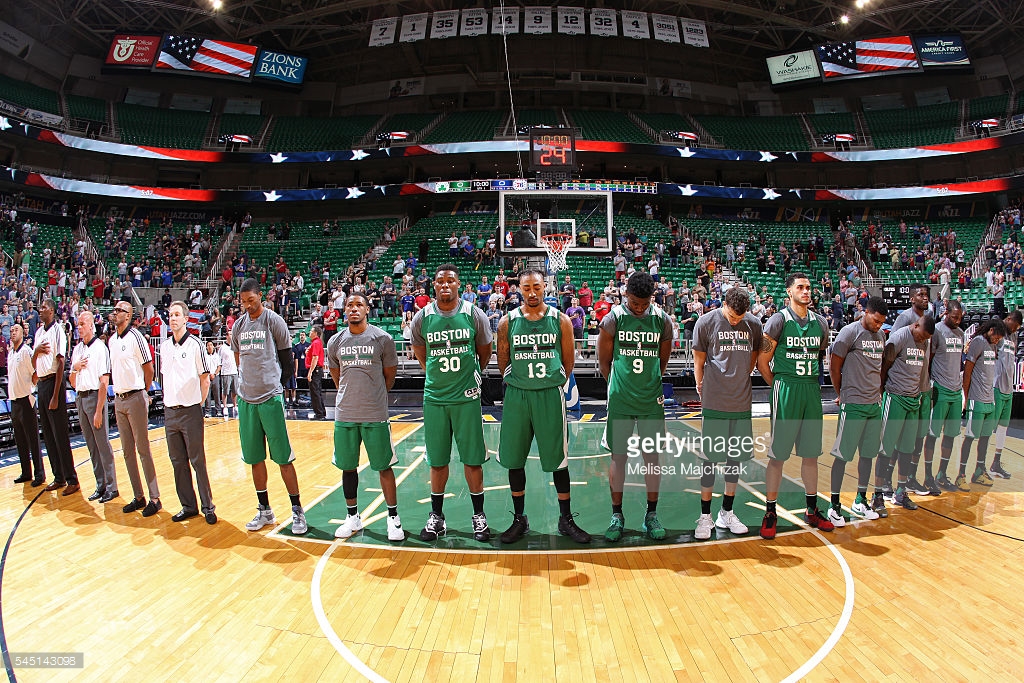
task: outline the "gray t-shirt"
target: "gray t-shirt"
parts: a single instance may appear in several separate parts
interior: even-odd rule
[[[927,353],[927,342],[918,343],[914,339],[910,327],[905,327],[891,334],[886,345],[894,347],[896,354],[896,358],[889,370],[885,387],[887,393],[903,396],[916,397],[921,393],[921,374],[925,373]]]
[[[471,306],[474,326],[476,332],[475,347],[491,343],[493,338],[487,312],[477,306]],[[421,333],[425,308],[416,313],[411,323],[411,343],[415,346],[426,346],[426,341]],[[443,318],[450,318],[456,315],[463,308],[458,304],[452,311],[446,312],[437,307],[435,303],[436,312]]]
[[[759,350],[762,343],[762,328],[760,322],[750,313],[745,314],[736,326],[731,325],[722,310],[718,309],[705,314],[698,319],[693,330],[694,349],[707,354],[703,379],[702,408],[710,410],[725,412],[750,412],[752,403],[750,374],[752,354]]]
[[[967,397],[969,401],[977,401],[983,403],[994,403],[994,384],[997,354],[996,350],[982,335],[974,337],[970,342],[966,354],[966,360],[974,363],[969,391]]]
[[[890,335],[900,329],[913,325],[917,320],[923,316],[918,315],[912,306],[900,313],[893,325],[890,331]],[[925,392],[930,391],[930,379],[929,375],[926,371],[922,376],[921,380],[920,391]],[[926,352],[930,354],[930,339],[925,345]]]
[[[880,373],[885,340],[882,331],[872,332],[865,328],[860,320],[843,326],[832,346],[831,353],[843,359],[841,374],[840,404],[876,405],[880,400]]]
[[[931,378],[938,385],[947,390],[957,392],[962,390],[962,381],[961,366],[964,349],[964,331],[958,327],[950,328],[943,320],[936,324],[935,332],[931,340],[934,353],[931,363]]]
[[[287,326],[282,317],[264,306],[263,313],[254,321],[244,312],[236,321],[232,329],[231,350],[239,355],[237,395],[248,403],[262,403],[283,392],[278,350],[291,349],[291,341]]]
[[[330,339],[326,352],[327,367],[340,369],[339,384],[335,402],[336,412],[336,421],[361,423],[388,421],[388,401],[383,369],[398,366],[398,360],[394,341],[390,335],[372,324],[368,324],[366,330],[360,334],[352,334],[347,327],[342,329]]]
[[[998,346],[998,354],[996,372],[995,389],[1004,394],[1012,394],[1016,368],[1016,355],[1018,336],[1016,332],[1005,336]]]

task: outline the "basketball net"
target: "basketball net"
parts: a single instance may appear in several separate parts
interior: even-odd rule
[[[567,256],[573,240],[571,235],[565,234],[549,234],[540,237],[540,241],[546,252],[548,257],[548,269],[552,272],[559,272],[567,269]]]

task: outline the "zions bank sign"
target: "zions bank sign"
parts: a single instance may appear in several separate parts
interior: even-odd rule
[[[297,85],[302,83],[308,60],[307,58],[284,53],[262,50],[253,73],[254,77],[272,80],[276,80]]]

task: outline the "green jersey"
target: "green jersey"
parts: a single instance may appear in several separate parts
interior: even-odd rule
[[[818,382],[820,361],[818,353],[827,347],[829,340],[829,330],[826,321],[809,309],[807,318],[801,319],[788,307],[770,317],[764,328],[764,333],[778,342],[771,364],[774,376],[789,382]]]
[[[561,334],[560,315],[557,308],[546,306],[540,318],[535,321],[528,320],[519,307],[508,313],[508,334],[510,362],[504,373],[505,383],[526,390],[536,390],[564,385],[567,380],[561,357]]]
[[[663,310],[653,304],[644,315],[639,317],[632,315],[623,305],[616,305],[603,320],[602,328],[614,337],[614,347],[608,388],[609,402],[613,399],[633,408],[657,408],[663,404],[663,394],[660,352],[661,342],[672,339],[671,324]]]
[[[426,347],[426,377],[424,389],[424,401],[437,404],[453,404],[477,400],[480,396],[481,375],[476,350],[477,343],[489,343],[489,338],[478,339],[478,324],[475,319],[474,311],[478,309],[467,301],[460,301],[453,315],[443,315],[434,301],[417,314],[419,320],[413,320],[413,344],[419,343]]]

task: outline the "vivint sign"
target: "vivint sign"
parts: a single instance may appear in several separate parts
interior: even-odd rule
[[[809,50],[767,58],[766,61],[772,85],[810,79],[820,79],[820,70],[813,51]]]

